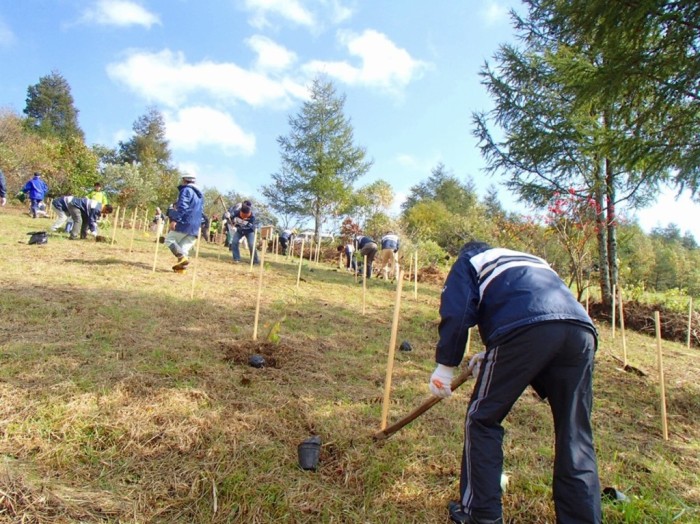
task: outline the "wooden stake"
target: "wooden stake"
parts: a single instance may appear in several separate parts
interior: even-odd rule
[[[131,231],[130,242],[129,253],[131,253],[133,248],[133,243],[135,234],[136,226],[136,221],[138,213],[138,207],[133,210],[134,211],[131,224]]]
[[[691,335],[692,321],[693,303],[693,299],[691,296],[689,300],[688,319],[687,344],[687,348],[690,349],[691,345]]]
[[[125,218],[127,210],[126,205],[123,211],[120,227],[123,231],[124,227]]]
[[[612,329],[611,334],[613,340],[615,338],[616,324],[616,286],[617,285],[613,284],[612,291]]]
[[[417,299],[417,289],[418,269],[418,253],[416,249],[415,256],[414,279],[414,299],[418,300]]]
[[[194,291],[198,265],[197,261],[198,261],[199,250],[201,241],[201,234],[202,230],[200,226],[198,231],[198,235],[196,244],[195,259],[195,263],[192,276],[191,295],[190,299],[194,299]]]
[[[363,285],[362,294],[362,315],[365,316],[366,306],[366,290],[367,268],[367,257],[365,254],[364,258],[363,271],[363,276],[362,287]]]
[[[586,287],[586,303],[585,301],[586,307],[586,311],[588,315],[589,312],[589,308],[590,292],[589,290],[590,282],[591,281],[587,280]]]
[[[255,255],[257,239],[257,230],[254,230],[254,235],[253,242],[252,246],[249,246],[250,257],[251,257],[250,261],[249,272],[252,272]]]
[[[622,341],[623,359],[623,367],[627,367],[627,351],[625,330],[624,317],[623,302],[622,291],[622,287],[618,288],[619,298],[619,305],[620,325]]]
[[[302,242],[300,248],[299,264],[298,269],[297,280],[296,284],[297,290],[299,287],[300,277],[302,265],[303,257],[304,250],[305,238],[302,238]]]
[[[391,385],[392,379],[394,359],[400,310],[403,275],[399,274],[399,283],[396,294],[394,311],[390,341],[384,392],[381,423],[380,429],[384,430],[387,424]]]
[[[150,212],[149,208],[146,208],[143,220],[142,221],[142,228],[141,228],[145,233],[148,229],[148,223],[149,225],[148,219]]]
[[[668,430],[666,409],[665,388],[661,341],[661,335],[660,316],[658,311],[654,312],[656,328],[657,352],[657,361],[659,372],[660,394],[660,401],[662,424],[663,439],[668,441]]]
[[[111,240],[110,245],[114,244],[118,222],[120,208],[118,205],[114,216],[113,231]]]
[[[156,232],[156,244],[153,265],[152,272],[156,272],[156,267],[159,247],[160,243],[160,238],[163,233],[163,229],[167,230],[168,222],[168,218],[163,222],[159,221],[157,225]]]
[[[468,328],[467,337],[467,339],[465,351],[465,355],[469,355],[470,349],[472,332],[472,328]]]
[[[409,260],[408,280],[409,282],[411,281],[413,264],[413,256],[411,256],[410,255]]]
[[[264,262],[267,244],[267,242],[263,242],[262,250],[261,255],[259,275],[257,296],[254,320],[253,341],[257,341],[257,336],[259,317],[260,306],[263,284]]]

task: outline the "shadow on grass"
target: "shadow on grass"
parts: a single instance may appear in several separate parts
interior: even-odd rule
[[[126,261],[122,259],[112,258],[105,258],[97,260],[73,259],[65,259],[64,262],[69,263],[81,264],[88,266],[107,266],[112,265],[125,266],[146,269],[152,271],[152,266],[145,263],[130,261]],[[164,270],[156,268],[156,272],[168,272]]]

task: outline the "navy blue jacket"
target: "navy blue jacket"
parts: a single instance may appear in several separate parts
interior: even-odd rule
[[[7,192],[5,176],[1,169],[0,171],[0,198],[6,197]]]
[[[183,184],[178,186],[179,194],[175,208],[168,211],[169,218],[176,223],[175,227],[175,231],[192,236],[198,236],[202,224],[203,208],[203,195],[200,189],[192,184]]]
[[[42,200],[45,196],[49,189],[45,181],[40,178],[41,177],[35,175],[28,181],[26,183],[22,190],[22,192],[28,195],[30,199],[35,200]]]
[[[376,242],[370,237],[368,236],[361,236],[356,238],[357,249],[360,250],[364,248],[367,244]]]
[[[248,218],[241,218],[241,212],[240,208],[231,214],[231,219],[235,227],[241,234],[245,234],[249,233],[254,232],[255,228],[255,216],[252,212]]]
[[[554,270],[542,259],[530,254],[499,248],[492,248],[486,244],[471,242],[464,247],[447,278],[442,292],[440,309],[439,340],[436,351],[436,361],[447,366],[457,366],[462,361],[466,344],[468,327],[478,325],[481,337],[487,348],[492,347],[514,330],[527,326],[550,321],[571,321],[587,326],[595,333],[595,326],[585,310]]]
[[[66,214],[69,212],[68,207],[68,203],[72,201],[75,197],[68,195],[64,196],[58,197],[52,200],[52,206],[56,209],[61,211]]]
[[[89,231],[93,233],[97,233],[97,223],[101,215],[102,203],[85,197],[80,198],[74,197],[72,201],[67,205],[75,208],[80,209],[83,221],[87,221]]]
[[[397,253],[400,247],[400,241],[398,236],[394,234],[388,234],[381,238],[381,249],[390,249]]]

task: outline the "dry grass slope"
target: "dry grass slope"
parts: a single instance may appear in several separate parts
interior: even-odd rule
[[[160,245],[157,270],[153,273],[154,237],[138,231],[130,254],[130,230],[117,230],[117,243],[71,242],[57,234],[45,246],[28,246],[26,232],[48,227],[48,220],[32,220],[15,209],[3,208],[0,213],[0,522],[49,523],[99,522],[128,523],[445,523],[447,502],[457,495],[462,426],[468,385],[385,442],[373,443],[371,435],[378,430],[395,291],[389,282],[370,281],[367,293],[366,315],[362,316],[362,287],[330,264],[303,264],[301,285],[296,289],[297,264],[267,255],[257,342],[252,340],[258,274],[245,264],[233,265],[222,246],[203,244],[197,264],[197,279],[191,300],[192,270],[180,276],[169,270],[174,258]],[[674,343],[664,343],[670,440],[661,439],[654,339],[627,332],[629,362],[648,373],[645,377],[620,370],[621,340],[601,325],[601,347],[597,359],[595,426],[603,485],[617,487],[631,498],[628,504],[605,503],[605,522],[700,522],[700,425],[697,420],[700,392],[698,352]],[[552,523],[551,486],[552,431],[548,407],[527,392],[506,421],[506,468],[512,480],[503,502],[509,523]],[[417,301],[409,284],[405,284],[398,340],[410,340],[414,351],[396,354],[390,420],[400,417],[425,399],[435,343],[439,285],[420,283]],[[306,473],[297,467],[296,445],[313,433],[323,440],[319,471]],[[247,366],[247,357],[262,353],[271,365],[260,370]],[[274,326],[280,340],[270,343],[265,337]]]

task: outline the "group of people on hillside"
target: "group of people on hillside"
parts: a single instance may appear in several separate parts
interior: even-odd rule
[[[429,388],[438,398],[450,397],[456,372],[464,357],[469,328],[478,326],[486,350],[471,358],[468,368],[476,379],[468,405],[464,430],[459,500],[448,504],[449,519],[455,524],[502,524],[503,420],[529,384],[542,399],[548,400],[554,422],[555,444],[553,494],[557,523],[600,524],[601,518],[600,483],[591,425],[593,365],[597,344],[597,331],[588,314],[561,279],[545,260],[528,253],[493,247],[481,241],[470,241],[462,249],[445,282],[440,303],[440,319],[435,357],[437,366],[429,381]],[[179,188],[178,201],[166,212],[171,224],[164,241],[178,261],[172,269],[184,270],[189,263],[189,253],[201,230],[204,200],[194,175],[185,175]],[[52,201],[58,216],[54,229],[73,219],[72,239],[95,232],[100,214],[112,211],[98,184],[88,197],[62,196]],[[382,270],[396,269],[400,239],[391,231],[377,243],[370,236],[360,235],[338,249],[344,251],[347,269],[358,271],[355,253],[366,259],[366,276],[371,277],[373,261],[379,251]],[[230,234],[229,242],[234,263],[240,262],[239,240],[246,238],[254,263],[259,263],[254,243],[256,221],[251,202],[245,201],[227,210],[223,217],[223,226]],[[32,217],[38,217],[48,188],[38,172],[21,190],[30,200]],[[283,230],[279,237],[284,254],[294,238],[294,230]],[[5,206],[7,186],[0,171],[0,204]],[[162,221],[165,217],[159,210],[155,220]]]
[[[187,174],[182,177],[182,183],[178,187],[178,200],[168,211],[167,215],[170,221],[170,229],[165,238],[164,242],[176,258],[178,262],[172,268],[176,271],[184,271],[190,263],[189,253],[196,241],[202,227],[204,214],[204,200],[202,191],[196,184],[196,176]],[[246,200],[233,206],[225,212],[223,220],[228,244],[232,250],[233,263],[240,263],[241,259],[239,244],[242,238],[246,239],[254,264],[260,264],[254,240],[256,225],[256,221],[251,202]],[[207,224],[207,230],[211,232],[213,224]]]
[[[386,280],[390,273],[394,279],[397,277],[399,272],[398,263],[398,252],[400,248],[400,237],[391,231],[382,237],[378,245],[371,236],[363,235],[358,235],[351,241],[344,245],[338,246],[338,252],[343,252],[345,257],[345,265],[347,270],[364,274],[366,273],[366,278],[372,278],[374,261],[379,252],[379,274],[383,273]],[[355,258],[355,253],[359,254],[360,261],[364,261],[362,267]],[[366,267],[363,265],[366,256]]]
[[[65,226],[71,240],[87,238],[88,233],[97,237],[98,229],[98,223],[101,217],[112,212],[112,206],[108,204],[100,183],[98,182],[86,197],[78,197],[71,195],[65,195],[53,199],[52,206],[56,212],[57,218],[50,230],[55,231]],[[49,216],[44,201],[49,191],[49,185],[44,181],[40,172],[35,172],[20,190],[20,194],[30,200],[30,214],[34,219]],[[3,206],[6,202],[6,189],[4,176],[1,176],[0,185],[0,195]]]

